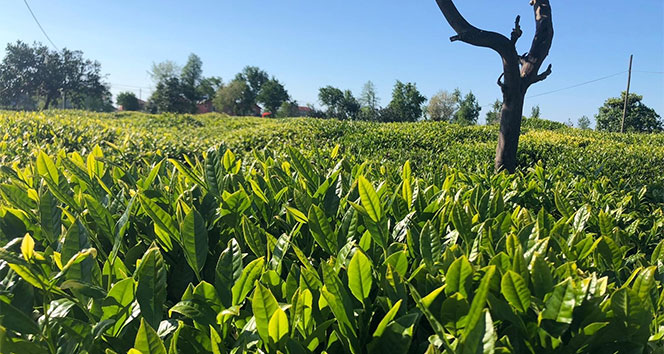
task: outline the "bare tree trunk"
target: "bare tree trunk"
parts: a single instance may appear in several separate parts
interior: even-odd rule
[[[498,80],[498,84],[501,88],[503,96],[503,105],[501,113],[499,138],[496,152],[495,167],[497,171],[506,170],[511,173],[515,171],[517,163],[517,153],[525,95],[529,87],[533,84],[543,80],[551,74],[551,64],[543,73],[537,74],[549,52],[553,37],[553,27],[549,0],[529,0],[533,7],[536,23],[536,32],[529,52],[521,56],[517,55],[516,44],[522,33],[520,26],[520,16],[516,16],[515,25],[510,38],[498,33],[482,30],[471,25],[458,11],[452,0],[436,0],[439,7],[447,21],[457,34],[449,39],[453,41],[461,41],[476,46],[490,48],[499,53],[503,62],[503,72]]]
[[[52,101],[52,96],[49,92],[49,94],[47,94],[45,103],[44,107],[44,110],[48,109]]]
[[[516,92],[504,92],[503,97],[503,106],[501,111],[500,128],[495,159],[495,166],[496,172],[503,169],[512,173],[515,171],[517,163],[517,151],[520,133],[521,124],[523,113],[524,98],[518,90],[512,90]]]

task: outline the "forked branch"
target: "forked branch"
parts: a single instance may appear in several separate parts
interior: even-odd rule
[[[490,48],[496,51],[502,56],[510,55],[512,50],[514,50],[514,46],[508,38],[501,34],[494,32],[482,30],[470,24],[459,12],[452,0],[435,0],[447,21],[457,34],[449,39],[452,41],[462,41],[469,44],[477,46]]]

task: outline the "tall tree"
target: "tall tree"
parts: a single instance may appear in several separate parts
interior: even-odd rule
[[[265,83],[269,81],[269,77],[267,73],[259,68],[254,66],[246,66],[242,71],[236,75],[235,79],[245,81],[247,84],[249,89],[247,93],[248,95],[246,99],[248,103],[255,104],[259,93],[262,87]]]
[[[194,113],[196,109],[196,105],[184,95],[184,86],[181,81],[176,77],[166,79],[158,83],[155,90],[149,100],[148,105],[153,113],[161,113],[165,112],[174,113]]]
[[[319,89],[318,99],[323,106],[326,106],[326,118],[340,118],[341,112],[341,104],[344,99],[344,95],[343,91],[337,88],[328,85],[328,86]]]
[[[221,77],[212,76],[210,77],[206,77],[201,80],[196,89],[197,93],[201,99],[213,99],[217,91],[223,86],[223,82]]]
[[[534,119],[538,119],[541,118],[541,111],[539,105],[536,105],[531,108],[531,113],[530,118]]]
[[[398,80],[393,88],[392,99],[388,106],[389,112],[385,119],[392,121],[413,122],[419,119],[422,115],[422,105],[427,99],[421,95],[414,83],[404,83]]]
[[[375,111],[377,111],[380,100],[377,95],[375,86],[372,81],[369,81],[364,84],[360,97],[358,101],[363,107],[367,107]]]
[[[261,103],[266,111],[272,113],[273,116],[276,115],[277,111],[284,101],[288,101],[290,97],[286,89],[276,78],[272,78],[266,82],[261,85],[261,88],[256,98],[257,102]]]
[[[551,73],[551,64],[544,72],[539,73],[541,67],[549,52],[553,39],[554,31],[549,0],[529,0],[533,7],[536,25],[536,31],[529,52],[523,55],[517,53],[516,44],[522,33],[520,25],[520,16],[516,17],[515,24],[510,38],[495,32],[481,30],[468,22],[459,12],[452,0],[435,0],[447,21],[457,34],[451,37],[450,41],[461,41],[475,46],[491,48],[501,56],[503,65],[503,71],[498,80],[503,96],[503,103],[498,143],[496,151],[495,166],[496,170],[506,170],[511,173],[515,172],[517,160],[517,153],[525,95],[530,86],[547,78]]]
[[[458,107],[458,97],[450,92],[443,90],[434,95],[429,101],[429,105],[427,107],[427,112],[430,120],[437,121],[451,122]]]
[[[185,96],[190,100],[195,102],[201,98],[198,94],[197,88],[203,78],[202,73],[202,61],[198,55],[191,53],[186,64],[182,69],[180,76],[180,79],[184,89]]]
[[[361,108],[361,105],[356,98],[355,98],[350,90],[343,91],[337,88],[330,86],[319,89],[319,94],[318,96],[321,104],[327,107],[326,114],[326,118],[337,118],[343,120],[349,119],[353,120],[357,118]]]
[[[32,47],[20,41],[15,44],[7,44],[7,53],[0,66],[0,101],[11,106],[22,107],[20,103],[30,101],[31,96],[44,99],[43,109],[47,109],[60,98],[67,98],[67,107],[85,108],[85,102],[95,98],[102,100],[108,93],[108,86],[102,82],[101,65],[97,62],[83,58],[83,52],[69,50],[65,48],[60,51],[53,51],[39,43],[35,43]]]
[[[486,123],[487,125],[491,125],[500,123],[500,116],[502,107],[502,103],[500,100],[496,100],[493,104],[490,111],[487,112],[486,117]]]
[[[627,109],[627,115],[625,119],[625,131],[638,132],[657,132],[664,130],[664,123],[659,115],[651,108],[642,103],[643,96],[630,92]],[[623,91],[620,98],[609,98],[600,109],[596,117],[596,129],[599,131],[620,132],[626,93]]]
[[[173,61],[167,60],[159,63],[152,63],[151,68],[148,72],[149,75],[155,84],[158,84],[172,78],[179,78],[181,71],[181,69],[179,65]]]
[[[248,115],[254,114],[251,109],[254,105],[249,105],[246,99],[247,93],[249,90],[247,83],[243,80],[239,80],[235,79],[226,85],[222,85],[217,91],[213,101],[215,108],[219,111],[233,116]]]
[[[460,100],[458,109],[454,115],[452,122],[463,125],[472,125],[476,124],[480,114],[481,108],[474,95],[472,91],[466,94],[462,100]]]
[[[579,118],[577,124],[578,128],[585,130],[591,129],[590,128],[591,122],[589,118],[587,116],[583,115],[583,116]]]
[[[376,91],[375,86],[372,81],[367,81],[364,85],[360,96],[358,101],[360,104],[360,110],[357,115],[357,118],[361,120],[374,121],[378,119],[379,104],[380,100],[377,95]]]
[[[345,90],[343,96],[341,104],[342,112],[342,119],[348,119],[355,120],[360,112],[361,105],[356,98],[355,98],[350,90]]]
[[[198,55],[191,53],[186,64],[182,69],[180,77],[183,84],[188,85],[195,87],[199,84],[202,78],[202,61]]]

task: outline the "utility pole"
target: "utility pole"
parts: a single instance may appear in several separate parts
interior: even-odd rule
[[[630,88],[631,80],[632,69],[633,55],[630,55],[629,71],[628,78],[627,88],[626,92],[625,99],[623,114],[621,125],[621,133],[624,133],[624,128],[628,105]]]
[[[139,88],[139,100],[143,99],[142,98],[142,90],[143,89]]]

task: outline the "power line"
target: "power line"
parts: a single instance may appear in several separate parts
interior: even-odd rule
[[[24,2],[30,13],[40,29],[47,39],[56,50],[59,51],[58,47],[57,47],[48,35],[38,20],[28,3],[27,0],[24,0]]]
[[[592,80],[577,84],[563,88],[539,94],[529,96],[526,98],[533,98],[542,96],[562,91],[578,87],[610,78],[621,75],[627,72],[628,71],[623,71],[618,73]]]

